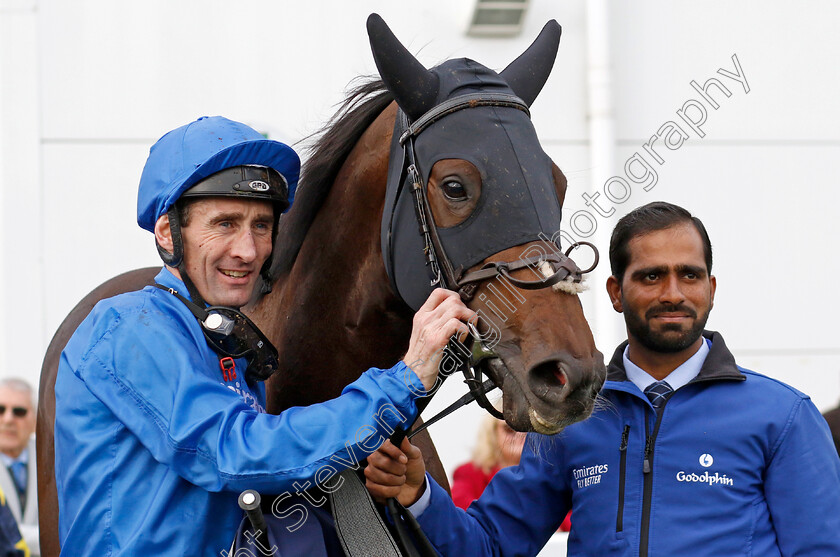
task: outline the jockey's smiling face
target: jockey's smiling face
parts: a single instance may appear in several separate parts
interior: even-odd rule
[[[188,274],[201,295],[208,304],[239,308],[247,303],[251,297],[263,264],[272,253],[273,208],[270,202],[216,197],[208,197],[191,200],[182,215],[182,234],[184,246],[184,260]],[[168,230],[168,219],[164,215],[163,224]],[[180,277],[180,273],[173,269],[173,273]],[[160,243],[165,249],[170,247]]]

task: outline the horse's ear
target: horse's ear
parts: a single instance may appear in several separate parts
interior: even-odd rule
[[[552,69],[558,49],[561,32],[561,27],[555,20],[551,20],[544,27],[539,35],[528,49],[504,69],[500,75],[517,95],[530,107],[543,87]]]
[[[424,67],[398,40],[381,17],[375,13],[370,15],[367,21],[367,28],[372,51],[377,68],[384,83],[402,110],[414,121],[434,106],[439,87],[439,77]]]

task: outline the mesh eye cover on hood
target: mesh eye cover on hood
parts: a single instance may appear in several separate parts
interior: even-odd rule
[[[153,232],[155,223],[178,199],[191,186],[223,169],[244,165],[259,165],[274,168],[286,178],[289,186],[289,202],[292,202],[300,171],[300,160],[294,150],[280,142],[266,139],[250,127],[220,116],[202,118],[171,131],[159,139],[152,147],[142,174],[138,191],[137,212],[137,222],[143,228]]]

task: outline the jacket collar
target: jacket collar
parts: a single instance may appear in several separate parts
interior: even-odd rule
[[[710,351],[699,373],[690,383],[711,380],[733,380],[742,381],[746,379],[739,369],[732,354],[727,347],[722,337],[718,332],[710,331],[703,331],[703,337],[711,341]],[[624,341],[615,351],[607,370],[607,380],[618,382],[629,381],[627,377],[623,362],[623,353],[629,341]]]
[[[191,299],[188,291],[183,281],[178,278],[164,266],[155,278],[155,282],[167,288],[171,288],[188,299]],[[152,291],[156,290],[154,287],[150,286],[146,288],[152,288]]]

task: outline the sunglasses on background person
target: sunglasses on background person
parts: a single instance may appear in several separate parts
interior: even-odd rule
[[[5,405],[0,404],[0,416],[5,415],[7,408],[10,409],[14,417],[21,418],[25,417],[28,412],[28,408],[18,406],[8,407]]]

